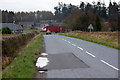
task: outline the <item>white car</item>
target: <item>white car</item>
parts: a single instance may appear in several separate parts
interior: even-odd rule
[[[47,30],[46,35],[51,34],[51,31],[49,30]]]

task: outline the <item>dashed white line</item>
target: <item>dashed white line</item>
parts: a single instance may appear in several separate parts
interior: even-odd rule
[[[112,68],[118,71],[119,71],[119,69],[106,62],[103,60],[99,60],[102,62]],[[86,52],[87,54],[95,58],[96,56],[87,51]],[[64,39],[61,39],[67,42],[72,44],[73,46],[77,46],[76,45],[71,43],[71,42]],[[76,47],[79,48],[81,50],[82,50],[84,49],[80,47]]]
[[[68,43],[71,43],[69,40]]]
[[[94,57],[96,56],[90,53],[91,52],[86,51],[87,54],[93,57]]]
[[[76,47],[78,48],[82,50],[84,49],[80,47]]]
[[[118,71],[119,69],[106,62],[103,60],[100,61],[103,62],[105,64]]]
[[[75,46],[77,45],[73,44],[71,45]]]
[[[68,40],[63,40],[66,41]]]
[[[103,60],[99,60],[102,62],[112,68],[118,71],[119,71],[119,69],[106,62]],[[87,54],[95,58],[96,56],[87,51],[86,52]],[[71,43],[71,42],[64,39],[61,39],[67,42],[72,44],[73,46],[77,46],[76,45]],[[79,48],[81,50],[82,50],[84,49],[80,47],[76,47]]]

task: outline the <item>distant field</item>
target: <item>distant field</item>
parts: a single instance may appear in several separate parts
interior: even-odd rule
[[[34,32],[32,31],[37,31],[39,30],[28,29],[24,29],[23,32],[25,33]]]
[[[27,29],[23,30],[24,33],[30,33],[28,32],[38,31],[39,33],[39,30]],[[0,36],[15,36],[20,34],[2,34],[0,30]]]
[[[21,35],[19,34],[2,34],[2,38],[9,38]]]
[[[2,37],[10,37],[19,35],[21,34],[0,34]],[[35,31],[39,31],[37,30],[27,29],[22,31],[25,33],[29,33]]]
[[[118,32],[92,32],[91,34],[91,38],[90,40],[89,32],[74,31],[73,31],[71,32],[65,33],[61,33],[61,35],[63,35],[71,37],[77,38],[88,41],[96,43],[110,47],[117,49],[120,49],[120,47],[118,45]]]
[[[3,36],[16,36],[20,34],[18,34],[0,34]]]

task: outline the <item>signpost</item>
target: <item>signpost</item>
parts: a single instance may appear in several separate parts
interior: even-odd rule
[[[90,40],[91,38],[91,30],[93,30],[93,27],[91,23],[88,27],[89,31],[90,29],[89,35]]]

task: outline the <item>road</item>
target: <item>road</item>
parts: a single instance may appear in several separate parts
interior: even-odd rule
[[[54,34],[52,35],[44,35],[45,45],[46,53],[48,53],[48,58],[50,62],[49,61],[48,67],[47,65],[48,70],[46,73],[46,78],[117,78],[118,76],[118,70],[119,72],[118,65],[118,50],[101,45],[95,43],[89,42],[82,40],[68,37]]]

